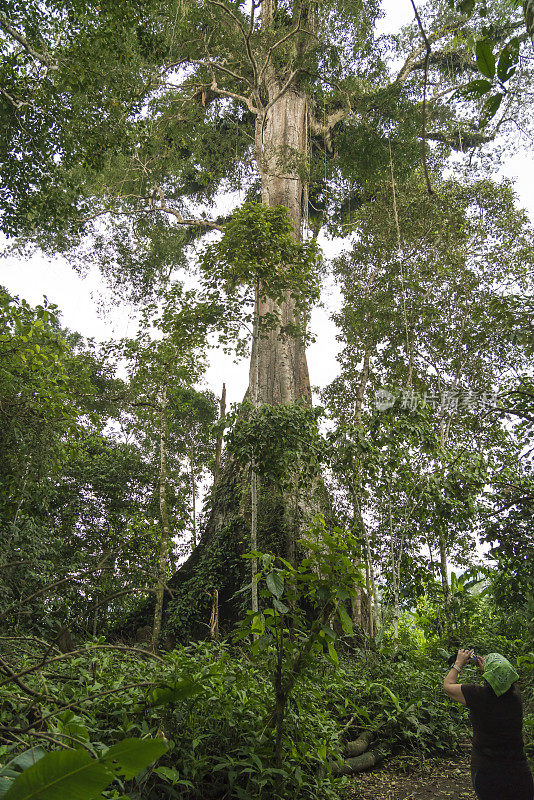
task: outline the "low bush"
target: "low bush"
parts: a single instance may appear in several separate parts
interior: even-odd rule
[[[170,798],[192,799],[229,796],[244,800],[281,797],[308,800],[319,797],[334,800],[347,779],[332,777],[330,766],[342,753],[342,738],[353,738],[364,729],[375,731],[377,741],[371,746],[383,755],[405,750],[429,753],[452,751],[457,744],[457,725],[463,720],[462,710],[441,695],[441,671],[429,666],[425,671],[406,661],[396,663],[379,654],[342,657],[339,668],[318,655],[303,669],[286,710],[282,768],[275,767],[272,715],[273,708],[272,653],[255,659],[224,643],[201,643],[179,648],[161,658],[135,651],[107,650],[104,642],[89,643],[75,655],[58,655],[40,676],[33,672],[20,680],[39,696],[31,700],[12,683],[0,687],[2,719],[27,747],[38,745],[48,750],[63,746],[86,749],[97,758],[110,746],[126,738],[165,738],[168,750],[159,761],[136,776],[105,791],[103,797],[128,796],[130,800]],[[29,654],[20,660],[19,671],[35,664],[35,656]],[[18,751],[4,747],[0,754],[5,763]]]
[[[371,749],[379,756],[425,757],[454,752],[467,734],[467,709],[447,698],[441,686],[446,669],[444,643],[435,632],[416,627],[413,616],[405,615],[400,624],[400,648],[395,651],[388,627],[358,650],[348,611],[351,589],[358,581],[337,531],[321,537],[322,545],[308,541],[308,556],[297,566],[257,553],[260,611],[248,613],[229,642],[197,642],[162,655],[96,639],[67,654],[37,637],[4,637],[0,642],[0,746],[0,799],[21,800],[30,797],[17,787],[57,775],[64,761],[96,776],[99,791],[77,795],[78,800],[102,798],[129,800],[317,800],[337,800],[347,779],[334,776],[336,762],[342,762],[345,742],[368,730],[373,734]],[[485,645],[517,660],[526,702],[525,733],[530,754],[534,735],[533,696],[534,656],[522,640],[509,641],[489,626],[483,633]],[[64,800],[64,794],[50,789],[45,800]],[[478,673],[465,671],[461,677],[478,681]],[[31,773],[25,771],[35,759],[41,765]],[[321,560],[321,569],[314,569],[313,558]]]

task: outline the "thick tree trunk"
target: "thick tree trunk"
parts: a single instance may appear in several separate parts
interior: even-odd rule
[[[258,121],[256,132],[256,155],[261,178],[262,202],[272,207],[283,205],[288,208],[296,239],[301,240],[303,185],[302,177],[307,151],[307,104],[305,96],[295,88],[291,88],[279,97],[282,86],[274,77],[269,80],[269,101],[274,103]],[[259,312],[260,317],[271,312],[279,313],[280,327],[261,335],[257,343],[253,343],[249,381],[249,395],[257,397],[258,404],[268,403],[273,404],[290,403],[300,400],[311,404],[311,391],[304,344],[301,338],[284,334],[285,326],[303,322],[296,313],[294,303],[289,294],[280,307],[271,299],[260,301]],[[257,388],[255,384],[255,346],[258,347]]]

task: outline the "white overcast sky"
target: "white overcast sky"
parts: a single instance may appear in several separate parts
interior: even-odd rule
[[[61,309],[63,325],[88,337],[103,340],[131,335],[135,332],[135,322],[130,316],[127,308],[110,306],[104,316],[98,309],[98,300],[106,293],[96,270],[83,279],[62,259],[51,259],[36,255],[28,260],[10,258],[0,259],[0,283],[12,293],[21,296],[33,305],[42,302],[44,295]],[[323,298],[326,307],[315,310],[312,316],[312,328],[318,340],[307,350],[312,385],[326,386],[337,374],[335,328],[330,318],[331,309],[336,306],[337,296],[335,289],[327,286]],[[221,353],[213,353],[206,380],[208,387],[219,396],[223,381],[227,384],[229,402],[239,402],[242,398],[248,382],[248,363],[234,364],[231,358]],[[502,175],[513,179],[522,205],[527,208],[534,220],[534,168],[531,156],[525,154],[508,159],[502,171]],[[410,0],[384,0],[383,5],[386,15],[379,26],[382,32],[393,31],[414,17]],[[337,249],[333,244],[326,243],[325,250],[329,256]]]

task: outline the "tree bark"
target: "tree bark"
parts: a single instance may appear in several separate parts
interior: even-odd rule
[[[350,741],[345,744],[344,753],[345,757],[355,757],[360,755],[367,750],[373,738],[373,734],[369,731],[365,731],[355,740]]]
[[[378,593],[375,580],[372,560],[372,556],[368,531],[359,506],[356,501],[354,504],[354,510],[363,533],[366,552],[366,578],[368,574],[368,583],[370,590],[370,595],[368,588],[368,593],[370,613],[370,631],[371,635],[376,635],[380,629],[379,618],[379,614]]]
[[[192,506],[192,549],[194,550],[197,545],[196,518],[196,478],[194,468],[194,452],[192,447],[191,449],[189,458],[190,464],[190,474],[191,484]]]
[[[152,647],[155,651],[158,645],[161,631],[164,591],[169,549],[171,537],[170,524],[167,499],[167,411],[168,399],[167,395],[168,381],[168,369],[167,367],[162,392],[160,407],[160,463],[159,486],[159,502],[161,521],[161,533],[157,576],[156,599],[152,635]]]
[[[451,603],[450,589],[448,577],[448,567],[446,541],[444,531],[440,528],[439,535],[440,569],[443,590],[444,604],[444,614],[447,627],[448,626],[450,615],[450,601]]]
[[[359,427],[362,423],[362,409],[365,392],[369,377],[370,353],[368,348],[366,347],[364,354],[361,376],[356,397],[355,416],[355,424]]]
[[[370,562],[368,556],[366,555],[364,563],[365,569],[366,594],[368,599],[367,608],[367,612],[368,632],[370,637],[374,637],[376,633],[374,626],[373,606],[372,597],[372,590],[370,578]]]
[[[212,608],[210,622],[210,637],[214,639],[218,638],[219,634],[219,624],[218,626],[219,613],[218,590],[214,588],[212,598]]]
[[[214,481],[218,480],[220,475],[222,463],[222,454],[223,430],[221,429],[217,433],[214,475]],[[226,386],[223,382],[222,392],[219,404],[219,421],[222,423],[226,415]]]
[[[259,118],[256,128],[256,158],[260,174],[262,202],[272,207],[287,206],[296,239],[301,240],[303,189],[302,177],[307,155],[307,99],[294,85],[279,97],[283,84],[271,75],[268,81],[268,99],[273,105]],[[303,324],[295,309],[295,303],[288,293],[280,306],[273,300],[260,298],[259,313],[260,318],[267,313],[279,314],[280,324],[275,329],[263,333],[253,345],[249,383],[249,396],[256,390],[258,404],[267,403],[271,404],[292,403],[300,399],[311,405],[311,392],[304,343],[301,337],[291,336],[284,332],[287,325]],[[255,368],[256,348],[258,352],[257,388],[255,384]]]
[[[332,772],[334,776],[347,775],[351,775],[369,768],[375,766],[378,760],[377,754],[369,751],[355,757],[346,759],[341,765],[336,763],[332,764]]]
[[[364,629],[363,621],[362,616],[362,589],[360,586],[356,586],[355,590],[355,594],[351,602],[352,618],[353,624],[363,629]]]

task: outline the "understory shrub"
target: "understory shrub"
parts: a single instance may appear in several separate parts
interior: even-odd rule
[[[441,689],[442,670],[434,663],[425,668],[407,661],[395,662],[377,653],[342,656],[339,667],[318,656],[303,669],[286,710],[282,768],[277,770],[273,756],[273,683],[268,667],[271,653],[255,659],[239,649],[222,643],[200,643],[178,648],[162,657],[131,650],[106,649],[107,645],[101,640],[87,644],[74,655],[64,654],[49,662],[41,676],[30,672],[23,680],[39,695],[31,702],[9,682],[0,687],[0,703],[3,725],[9,725],[27,746],[86,748],[96,757],[124,738],[166,738],[168,752],[134,778],[115,785],[101,796],[149,800],[172,798],[195,800],[224,797],[252,800],[278,798],[335,800],[347,779],[332,777],[331,766],[342,754],[342,739],[355,738],[364,728],[376,734],[372,749],[383,755],[409,750],[428,754],[453,750],[457,745],[458,726],[466,712],[446,699]],[[19,669],[35,665],[36,653],[21,654]],[[2,747],[0,757],[6,763],[21,749]]]

